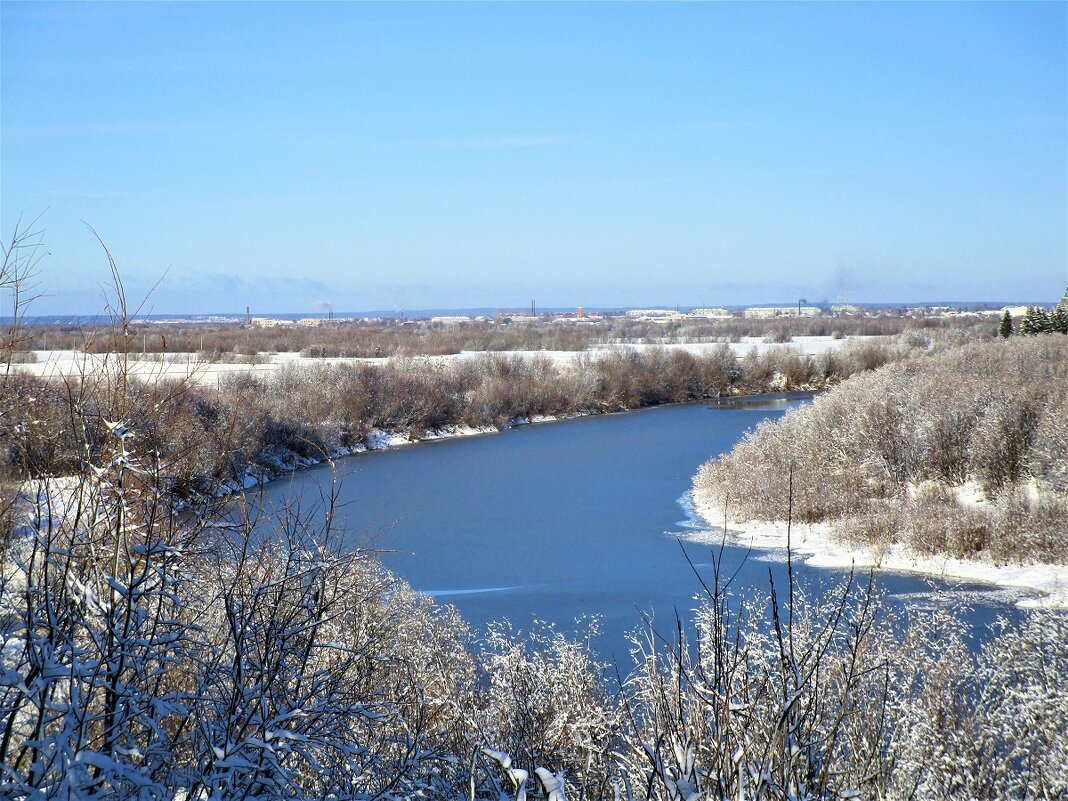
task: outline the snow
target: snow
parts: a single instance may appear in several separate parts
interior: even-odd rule
[[[452,355],[372,358],[342,357],[322,358],[306,357],[294,352],[264,353],[252,360],[244,358],[238,361],[211,361],[202,359],[195,353],[150,354],[142,361],[135,352],[129,355],[128,366],[130,375],[141,380],[174,379],[209,385],[218,383],[223,377],[234,374],[268,375],[288,365],[385,364],[391,361],[432,366],[477,358],[484,355],[525,358],[544,358],[559,366],[573,365],[582,357],[598,358],[614,353],[660,349],[670,352],[680,350],[697,356],[713,352],[725,344],[718,342],[702,343],[633,343],[598,346],[585,351],[463,351]],[[67,350],[34,351],[36,362],[13,365],[12,369],[22,373],[48,378],[76,377],[115,367],[116,354],[96,354]],[[779,349],[810,355],[836,350],[853,341],[882,340],[882,337],[863,336],[836,338],[828,336],[799,336],[787,343],[769,343],[758,337],[743,337],[739,342],[726,344],[735,355],[741,357],[755,349],[759,353]]]
[[[365,437],[366,445],[369,450],[380,450],[392,447],[409,444],[412,440],[406,435],[399,434],[376,430],[371,432]]]
[[[843,544],[834,538],[828,523],[795,524],[789,528],[790,549],[808,565],[827,568],[873,567],[882,570],[912,573],[978,582],[1031,591],[1038,594],[1017,599],[1017,606],[1027,608],[1068,609],[1068,565],[1040,563],[1002,566],[986,560],[968,560],[942,556],[924,556],[899,543],[883,549]],[[778,550],[787,548],[787,525],[785,521],[747,521],[742,523],[728,522],[728,542],[763,550]],[[684,502],[702,527],[693,529],[684,538],[697,543],[719,545],[723,536],[722,513],[710,506],[692,506],[688,498]]]
[[[493,433],[497,433],[498,429],[492,426],[485,426],[477,427],[466,425],[459,425],[444,430],[428,432],[422,437],[420,441],[428,441]]]
[[[698,343],[624,343],[594,347],[584,351],[491,351],[488,355],[515,356],[526,359],[546,358],[558,365],[573,363],[579,357],[587,356],[595,359],[615,353],[640,352],[657,349],[669,352],[682,351],[698,356],[713,353],[726,344],[735,356],[742,357],[755,349],[759,354],[772,350],[792,351],[804,355],[815,355],[844,347],[849,341],[870,340],[882,340],[883,337],[863,336],[836,338],[829,336],[799,336],[787,343],[769,343],[758,337],[743,337],[737,343],[708,342]],[[487,352],[480,351],[462,351],[454,355],[430,357],[420,357],[437,362],[476,358]]]

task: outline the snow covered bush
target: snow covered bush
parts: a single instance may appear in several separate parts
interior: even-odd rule
[[[767,596],[738,598],[730,591],[730,579],[714,570],[695,615],[696,640],[690,640],[682,621],[670,634],[649,628],[635,635],[635,669],[624,686],[624,744],[619,752],[618,797],[651,800],[735,799],[788,801],[851,798],[876,801],[1062,798],[1068,790],[1068,698],[1062,683],[1068,667],[1068,621],[1056,613],[1037,613],[1017,627],[998,620],[979,648],[968,643],[958,617],[944,609],[901,611],[883,605],[868,581],[852,581],[811,596],[789,587],[773,588]]]
[[[938,801],[1064,798],[1068,792],[1068,696],[1062,684],[1068,668],[1068,623],[1061,614],[1042,612],[1032,614],[1017,627],[999,621],[978,654],[969,650],[962,638],[958,621],[949,613],[912,616],[903,632],[901,655],[892,664],[887,722],[891,752],[885,797],[891,799],[923,798]]]
[[[922,552],[968,557],[985,554],[998,561],[1062,561],[1068,557],[1068,526],[1059,514],[1068,502],[1065,466],[1068,462],[1068,342],[1060,336],[1038,336],[948,347],[853,377],[773,423],[763,423],[727,455],[704,464],[694,479],[694,499],[718,520],[724,513],[733,520],[785,520],[789,511],[797,522],[830,521],[850,541],[879,546],[906,541]],[[922,497],[919,488],[932,485],[939,488]]]
[[[653,799],[825,799],[845,797],[877,797],[885,766],[885,743],[880,730],[885,712],[886,657],[873,646],[877,606],[871,593],[849,584],[823,601],[812,601],[791,587],[781,589],[787,597],[778,596],[774,585],[765,597],[740,600],[729,593],[729,581],[717,571],[696,613],[696,642],[690,642],[681,622],[669,637],[650,630],[635,636],[636,670],[627,681],[623,700],[626,710],[625,748],[621,753],[627,797]]]
[[[606,666],[598,662],[592,651],[591,641],[598,631],[592,623],[585,638],[573,640],[542,624],[524,636],[505,623],[492,624],[485,633],[476,657],[485,683],[473,716],[480,740],[509,755],[512,764],[532,774],[539,768],[564,776],[572,798],[609,798],[612,772],[612,754],[617,742],[620,720],[607,688]]]
[[[40,797],[154,797],[161,778],[170,771],[173,752],[172,734],[186,714],[183,664],[193,641],[186,634],[194,622],[181,600],[190,583],[189,564],[202,528],[195,522],[179,526],[158,468],[133,453],[132,433],[120,416],[109,418],[83,405],[70,410],[82,416],[86,432],[92,430],[92,416],[109,434],[97,442],[86,436],[84,469],[75,477],[26,483],[14,504],[15,522],[0,579],[0,614],[3,618],[2,675],[0,686],[0,780],[20,794],[36,794]],[[101,400],[124,406],[126,399],[118,388],[112,396],[96,396]]]
[[[158,474],[145,469],[127,441],[132,437],[124,424],[112,425],[119,444],[104,465],[89,463],[86,475],[38,485],[39,493],[24,501],[20,527],[11,534],[0,583],[0,781],[19,798],[176,798],[182,791],[195,798],[409,797],[455,783],[451,746],[458,698],[471,691],[472,664],[465,651],[453,653],[464,627],[385,572],[371,555],[343,546],[332,531],[329,505],[326,520],[290,509],[270,527],[245,516],[236,530],[177,509]]]
[[[445,673],[426,645],[442,646],[442,621],[434,616],[429,601],[410,592],[366,553],[346,547],[330,528],[330,508],[326,524],[292,509],[279,528],[265,535],[248,523],[237,537],[231,533],[207,570],[198,620],[213,621],[194,660],[198,682],[195,717],[182,748],[189,755],[183,785],[216,797],[373,797],[385,794],[406,797],[426,790],[442,767],[448,767],[443,711],[456,691],[451,685],[469,672],[453,660]]]

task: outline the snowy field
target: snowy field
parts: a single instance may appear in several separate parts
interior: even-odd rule
[[[826,568],[874,567],[883,570],[913,573],[988,583],[1000,586],[1035,591],[1040,596],[1022,598],[1016,604],[1021,607],[1035,608],[1068,609],[1068,565],[1046,564],[1014,565],[998,565],[988,561],[925,556],[899,544],[883,549],[848,546],[832,538],[828,523],[793,524],[790,530],[790,547],[807,565]],[[728,523],[728,535],[731,542],[742,546],[773,550],[787,548],[787,523],[780,522],[762,522]],[[686,539],[703,544],[718,545],[722,538],[722,510],[718,511],[709,506],[697,506],[694,511],[709,528],[692,532]]]
[[[160,378],[189,380],[201,384],[217,383],[223,376],[238,373],[267,375],[287,365],[315,365],[349,363],[385,364],[392,360],[412,364],[439,365],[489,354],[523,358],[544,357],[559,365],[573,364],[580,357],[598,358],[611,353],[658,348],[668,351],[680,350],[699,355],[715,351],[723,343],[684,343],[680,344],[623,344],[592,348],[586,351],[465,351],[453,355],[373,358],[322,358],[304,357],[297,353],[281,353],[263,354],[254,358],[240,357],[239,361],[212,361],[200,359],[195,353],[151,354],[144,360],[137,359],[138,353],[130,356],[130,375],[148,381]],[[64,350],[60,351],[35,351],[36,363],[16,364],[13,369],[22,373],[50,378],[78,377],[115,366],[115,355],[93,354]],[[737,357],[755,350],[759,353],[779,349],[810,355],[836,350],[851,342],[883,340],[883,337],[851,337],[836,339],[829,336],[794,337],[792,342],[781,344],[768,343],[757,337],[744,337],[740,342],[727,345]]]

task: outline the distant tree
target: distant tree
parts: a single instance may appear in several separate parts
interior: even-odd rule
[[[1005,311],[1001,319],[999,330],[999,336],[1006,339],[1012,335],[1014,331],[1013,326],[1012,317],[1008,310]]]
[[[1068,334],[1068,306],[1061,304],[1054,308],[1049,315],[1050,326],[1050,330],[1057,333]]]
[[[1040,307],[1029,307],[1020,327],[1020,333],[1028,335],[1034,335],[1051,332],[1053,330],[1050,317],[1044,308]]]
[[[1019,332],[1023,335],[1032,335],[1036,333],[1034,330],[1034,307],[1029,306],[1021,322]]]

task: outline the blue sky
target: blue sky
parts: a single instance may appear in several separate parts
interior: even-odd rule
[[[19,214],[42,217],[48,247],[38,314],[98,312],[108,265],[85,224],[94,226],[116,257],[132,295],[143,293],[167,271],[150,304],[155,312],[309,311],[326,298],[339,310],[466,307],[565,306],[696,305],[835,300],[846,291],[859,302],[1055,300],[1068,278],[1068,3],[383,4],[309,3],[52,4],[3,2],[0,32],[0,230],[9,239]]]

